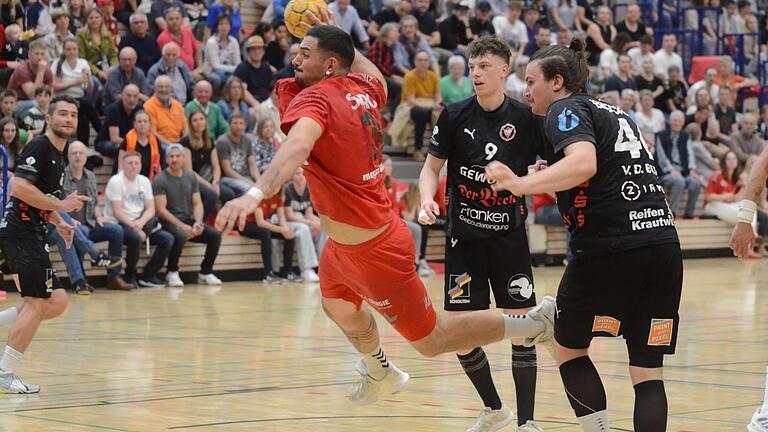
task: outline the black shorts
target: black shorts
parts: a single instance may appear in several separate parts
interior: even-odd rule
[[[536,305],[529,248],[526,229],[522,227],[506,235],[499,237],[470,241],[446,238],[445,278],[444,285],[444,310],[451,311],[483,310],[490,308],[490,293],[492,289],[497,308],[511,309],[528,308]]]
[[[589,347],[593,336],[613,337],[622,335],[626,341],[631,365],[643,367],[662,367],[664,354],[674,354],[679,322],[678,310],[681,296],[683,273],[682,259],[679,243],[668,243],[600,256],[572,260],[567,267],[559,287],[557,298],[558,313],[555,325],[555,338],[560,345],[573,349],[584,349]]]
[[[49,298],[54,290],[63,288],[54,270],[50,260],[48,245],[45,241],[37,239],[21,239],[12,237],[0,239],[0,245],[5,256],[8,269],[12,275],[17,275],[16,286],[22,297]]]

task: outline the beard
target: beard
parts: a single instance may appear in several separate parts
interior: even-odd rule
[[[76,136],[77,126],[73,127],[73,132],[69,133],[66,132],[62,129],[52,124],[51,123],[50,128],[53,134],[59,138],[64,139],[68,139],[73,137]]]

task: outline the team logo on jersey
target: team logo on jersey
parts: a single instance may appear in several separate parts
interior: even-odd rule
[[[470,298],[471,276],[466,272],[462,274],[451,274],[449,279],[450,281],[451,287],[448,291],[449,303],[454,304],[463,304],[470,303]]]
[[[32,156],[29,156],[25,161],[27,165],[33,165],[36,163],[36,159]]]
[[[432,132],[432,138],[434,138],[439,132],[439,127],[436,125],[435,125]]]
[[[473,140],[475,139],[474,134],[476,129],[473,129],[471,132],[468,128],[464,128],[463,132],[464,132],[470,136]]]
[[[516,133],[516,127],[510,123],[506,123],[500,128],[499,133],[500,137],[505,141],[511,141],[515,137]]]
[[[651,321],[647,345],[652,346],[671,346],[674,330],[674,319],[659,319],[653,318]]]
[[[508,280],[507,289],[508,293],[511,298],[517,301],[524,301],[530,299],[533,294],[533,284],[529,277],[525,274],[517,274]]]
[[[558,115],[558,129],[563,132],[567,132],[572,130],[578,126],[580,122],[579,117],[568,108],[564,108],[562,112]]]
[[[624,199],[628,201],[632,201],[636,200],[640,197],[641,193],[640,187],[635,182],[631,181],[625,181],[622,185],[621,189],[621,193]]]

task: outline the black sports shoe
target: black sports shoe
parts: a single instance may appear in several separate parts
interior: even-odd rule
[[[163,288],[166,286],[165,282],[160,279],[155,275],[151,276],[142,276],[138,282],[140,287],[159,288]]]
[[[95,258],[91,258],[91,265],[98,267],[102,267],[112,269],[122,265],[123,261],[122,257],[114,257],[110,256],[103,252],[99,252],[99,255]]]
[[[293,272],[289,272],[285,278],[288,282],[296,283],[300,283],[304,282],[303,278],[299,275]]]
[[[284,282],[284,279],[283,279],[275,273],[271,271],[265,276],[264,280],[263,278],[263,283],[268,284],[280,284]]]
[[[77,281],[73,283],[74,292],[79,295],[87,296],[91,294],[91,292],[88,288],[85,280],[83,279],[82,279]]]

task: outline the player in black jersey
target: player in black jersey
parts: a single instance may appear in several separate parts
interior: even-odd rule
[[[52,267],[46,242],[47,224],[52,222],[70,246],[75,229],[60,218],[56,212],[70,212],[79,210],[88,197],[73,194],[62,199],[64,160],[62,153],[68,139],[76,133],[77,127],[78,105],[76,100],[68,96],[56,96],[51,102],[46,116],[47,132],[29,142],[17,160],[14,172],[12,197],[6,208],[5,218],[0,226],[0,242],[17,287],[24,301],[16,309],[18,315],[11,329],[0,363],[0,393],[39,393],[39,386],[22,382],[15,374],[16,368],[42,321],[55,318],[65,311],[68,302],[66,294],[58,280]]]
[[[587,353],[593,336],[624,336],[629,354],[629,370],[635,390],[635,432],[657,432],[666,430],[667,402],[662,377],[663,355],[674,353],[679,319],[678,313],[683,275],[681,254],[673,217],[658,179],[653,159],[636,125],[624,111],[585,94],[589,74],[583,40],[575,40],[570,47],[551,46],[537,52],[527,66],[525,95],[536,115],[545,115],[546,156],[550,167],[521,178],[497,161],[486,168],[486,178],[496,181],[495,188],[519,195],[557,191],[558,206],[572,236],[571,245],[574,257],[565,270],[557,295],[558,314],[555,325],[555,355],[567,395],[583,429],[589,431],[608,431],[605,393],[599,376]]]
[[[468,49],[470,75],[477,96],[446,106],[435,126],[419,183],[422,203],[420,218],[422,223],[434,223],[439,208],[433,199],[442,167],[448,160],[448,176],[446,194],[448,202],[444,309],[448,311],[461,312],[489,308],[491,290],[497,307],[505,309],[505,313],[523,314],[536,304],[527,236],[524,224],[527,213],[525,199],[505,191],[494,192],[485,176],[485,166],[491,161],[499,161],[509,166],[519,175],[526,175],[529,165],[536,163],[537,145],[543,141],[539,122],[528,107],[506,96],[504,92],[504,81],[509,69],[510,50],[507,44],[491,35],[472,42]],[[476,424],[469,432],[495,431],[512,422],[513,414],[502,402],[494,385],[486,355],[480,346],[473,350],[457,353],[460,363],[481,397],[485,406]],[[536,347],[525,347],[522,340],[512,340],[512,368],[516,391],[519,431],[541,431],[540,427],[533,421],[537,367]]]

